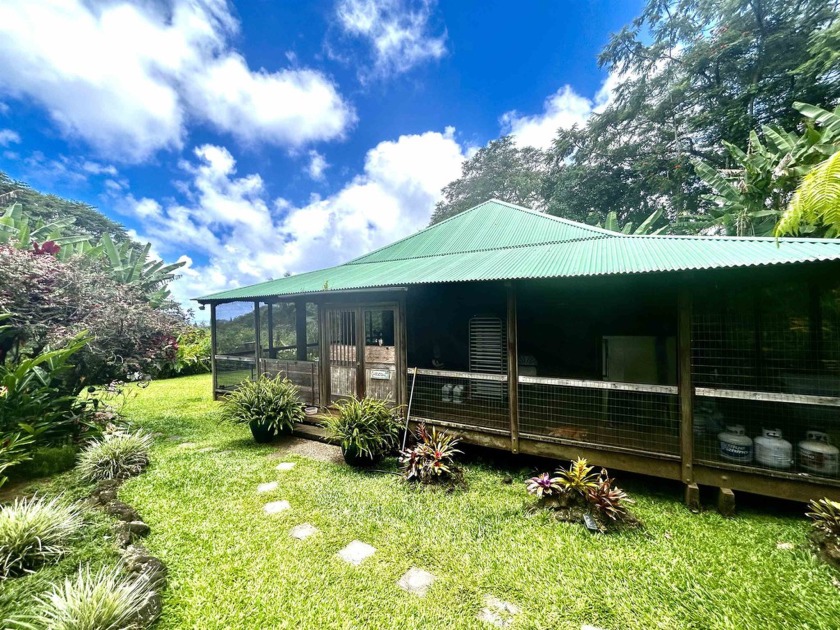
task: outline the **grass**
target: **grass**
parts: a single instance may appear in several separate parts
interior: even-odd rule
[[[836,628],[840,613],[840,592],[832,582],[838,574],[814,559],[807,541],[808,524],[797,512],[780,513],[774,508],[744,508],[736,519],[724,519],[711,510],[694,516],[679,501],[679,488],[617,473],[620,482],[637,500],[632,510],[647,524],[645,530],[593,537],[579,525],[554,522],[544,513],[528,514],[524,481],[534,472],[531,463],[494,464],[472,459],[467,465],[467,490],[452,493],[406,486],[395,475],[358,472],[345,467],[292,455],[283,459],[298,462],[293,471],[276,472],[275,446],[254,444],[247,428],[219,423],[218,404],[211,401],[209,376],[196,376],[152,383],[125,410],[137,426],[195,443],[185,447],[161,437],[153,447],[151,467],[122,486],[119,497],[134,506],[153,530],[146,545],[169,566],[169,583],[158,628],[487,628],[475,618],[487,593],[516,604],[522,609],[511,628],[578,628],[584,623],[606,628]],[[426,569],[438,577],[423,600],[398,589],[396,580],[411,566]],[[335,553],[355,538],[373,545],[379,551],[358,567],[347,566]],[[289,529],[307,521],[321,531],[303,542],[289,538]],[[263,503],[283,499],[290,501],[292,509],[273,517],[262,514]],[[276,492],[256,494],[258,483],[279,480]],[[0,599],[0,613],[16,608],[5,594]],[[777,549],[778,542],[793,543],[793,550]],[[49,571],[69,568],[67,559]],[[23,597],[14,579],[8,583]]]

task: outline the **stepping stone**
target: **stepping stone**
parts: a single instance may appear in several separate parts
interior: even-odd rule
[[[478,613],[477,618],[481,621],[488,623],[496,627],[505,628],[511,624],[514,616],[520,612],[519,607],[511,603],[505,602],[491,595],[486,595],[484,598],[485,607]]]
[[[398,582],[399,587],[417,596],[422,597],[426,595],[429,588],[436,579],[434,575],[427,571],[416,568],[411,568],[402,576]]]
[[[317,533],[318,531],[314,526],[308,523],[306,523],[293,527],[290,533],[291,537],[299,540],[303,540]]]
[[[602,630],[601,628],[587,624],[585,624],[581,626],[581,630]]]
[[[188,448],[192,448],[196,446],[196,443],[192,442],[183,442],[179,444],[178,443],[178,448],[186,449]]]
[[[200,453],[204,453],[212,451],[216,450],[215,449],[215,447],[211,447],[207,446],[209,447],[204,447],[200,449],[199,448],[196,452]]]
[[[295,467],[295,463],[293,462],[282,462],[276,466],[276,470],[281,471],[287,471],[291,470]]]
[[[276,514],[283,512],[289,509],[290,505],[288,501],[284,500],[281,501],[271,502],[264,505],[264,512],[269,515]]]
[[[356,566],[360,565],[363,561],[375,553],[376,549],[370,545],[355,539],[344,548],[338,552],[339,557],[350,564]]]
[[[275,481],[259,484],[257,490],[258,493],[265,493],[270,492],[276,490],[278,486],[278,482]]]
[[[794,549],[794,544],[789,542],[781,542],[777,543],[777,549],[782,550],[790,550]]]

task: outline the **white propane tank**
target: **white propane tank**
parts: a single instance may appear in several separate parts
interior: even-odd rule
[[[823,432],[811,430],[806,433],[806,439],[798,443],[799,461],[802,469],[812,472],[829,475],[836,475],[838,471],[838,462],[840,458],[840,449],[836,446],[830,444],[829,435]]]
[[[464,386],[459,384],[460,385],[455,385],[452,389],[452,400],[454,404],[463,404],[463,396]]]
[[[742,463],[748,463],[752,462],[753,454],[753,440],[745,435],[744,425],[735,425],[727,426],[725,431],[718,434],[718,438],[720,443],[720,456],[724,459],[731,461]]]
[[[762,436],[755,438],[755,458],[757,462],[766,466],[779,469],[786,469],[790,468],[793,462],[792,457],[792,444],[786,440],[783,440],[781,429],[763,429]]]
[[[452,395],[453,385],[449,384],[444,384],[441,389],[441,402],[452,402]]]

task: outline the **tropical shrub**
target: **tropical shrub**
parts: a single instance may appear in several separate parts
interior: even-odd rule
[[[587,493],[589,489],[596,487],[598,479],[597,475],[593,473],[593,467],[589,465],[586,459],[582,458],[578,458],[572,462],[567,470],[560,466],[556,472],[557,482],[564,492],[570,492],[583,496]]]
[[[90,481],[95,481],[109,479],[124,479],[141,473],[149,463],[149,450],[153,442],[152,435],[139,430],[133,433],[120,432],[112,434],[107,434],[100,439],[93,439],[79,455],[78,470],[83,479]]]
[[[455,456],[463,452],[456,448],[459,442],[458,438],[444,432],[439,432],[433,427],[430,432],[422,422],[418,427],[416,434],[417,443],[414,447],[401,451],[399,461],[404,479],[424,483],[432,483],[450,480],[457,476],[460,472],[454,461]]]
[[[22,435],[19,433],[15,434],[0,435],[0,489],[5,484],[8,479],[4,474],[6,470],[23,462],[27,461],[30,457],[29,450],[35,439],[30,435]]]
[[[273,378],[263,374],[258,379],[245,381],[222,400],[222,418],[233,423],[249,425],[257,442],[268,441],[278,432],[291,432],[296,424],[304,419],[303,407],[298,388],[288,379],[279,374]]]
[[[600,516],[608,518],[612,521],[624,520],[627,516],[627,504],[633,502],[624,491],[613,485],[614,480],[609,477],[606,469],[602,468],[595,486],[587,489],[586,497],[590,505]]]
[[[81,510],[75,505],[64,504],[59,497],[48,500],[38,497],[33,498],[17,499],[11,504],[0,508],[0,579],[31,571],[41,564],[57,560],[66,553],[69,543],[77,534],[82,522]]]
[[[526,488],[529,493],[534,495],[539,499],[557,496],[565,492],[564,488],[561,486],[557,477],[553,477],[548,473],[542,473],[526,481]]]
[[[360,465],[374,462],[396,446],[399,437],[400,427],[396,410],[385,402],[374,398],[367,397],[361,400],[354,398],[339,401],[335,404],[339,412],[335,415],[328,415],[323,418],[322,425],[325,429],[328,439],[339,443],[348,463]]]
[[[811,518],[814,529],[825,535],[832,537],[840,544],[840,503],[827,498],[817,500],[812,500],[809,504],[810,511],[806,515]]]
[[[51,591],[35,599],[35,613],[25,619],[15,620],[15,625],[22,628],[60,630],[138,630],[149,627],[154,620],[143,614],[150,609],[150,602],[155,596],[155,586],[146,573],[127,575],[118,567],[104,567],[93,573],[88,565],[80,568],[75,578],[68,578],[61,584],[54,584]]]
[[[211,372],[211,337],[209,327],[190,326],[181,331],[176,340],[176,352],[174,361],[161,372],[161,376],[189,375],[194,374],[207,373]]]

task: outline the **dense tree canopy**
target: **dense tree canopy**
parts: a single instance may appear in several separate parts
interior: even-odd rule
[[[654,211],[662,211],[662,222],[670,222],[672,231],[697,231],[722,218],[694,167],[698,160],[720,169],[735,164],[722,142],[746,148],[751,134],[768,125],[795,131],[802,121],[793,104],[798,101],[831,110],[840,100],[838,1],[830,0],[649,0],[640,17],[611,38],[598,61],[618,79],[611,101],[582,127],[560,129],[549,151],[517,148],[509,138],[492,143],[465,164],[463,176],[444,189],[444,200],[437,206],[432,222],[457,213],[493,194],[507,200],[526,199],[525,204],[574,220],[604,223],[609,212],[615,212],[619,222],[639,224]]]

